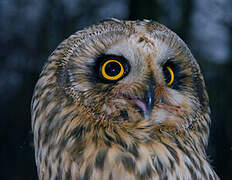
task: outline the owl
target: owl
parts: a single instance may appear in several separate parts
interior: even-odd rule
[[[35,88],[31,106],[32,118],[32,127],[34,138],[35,156],[39,180],[120,180],[164,180],[219,179],[209,163],[205,150],[208,142],[210,118],[210,112],[204,80],[197,62],[184,42],[173,32],[164,26],[154,21],[147,20],[135,21],[122,21],[115,19],[109,19],[79,31],[62,42],[50,56],[43,69]]]

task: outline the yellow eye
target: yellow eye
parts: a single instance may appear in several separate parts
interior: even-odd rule
[[[124,72],[124,68],[122,64],[118,61],[113,59],[109,60],[108,60],[102,65],[101,72],[103,77],[108,80],[117,80],[123,76]]]
[[[168,69],[164,71],[164,72],[166,78],[166,82],[168,86],[172,85],[172,84],[174,81],[174,73],[172,69],[171,70],[170,66],[167,66],[166,69]]]

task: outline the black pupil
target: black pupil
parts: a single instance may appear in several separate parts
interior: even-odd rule
[[[121,70],[121,67],[118,63],[114,62],[110,62],[106,65],[105,70],[106,74],[109,76],[115,76],[119,74]]]
[[[169,70],[168,70],[166,66],[164,70],[165,79],[166,83],[169,83],[171,79],[171,75]]]

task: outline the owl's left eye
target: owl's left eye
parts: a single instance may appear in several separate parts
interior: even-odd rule
[[[175,76],[173,71],[171,67],[169,66],[165,66],[164,69],[165,80],[168,86],[171,86],[173,84]]]

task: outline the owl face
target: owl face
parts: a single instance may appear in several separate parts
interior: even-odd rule
[[[163,26],[156,23],[147,21],[139,22],[127,22],[123,23],[118,21],[113,20],[90,28],[80,32],[76,35],[81,35],[82,39],[76,38],[74,46],[66,50],[71,52],[69,56],[65,57],[68,60],[59,72],[57,76],[66,74],[66,80],[61,82],[59,86],[64,87],[66,94],[75,100],[80,105],[85,107],[94,114],[100,114],[102,118],[90,117],[90,121],[94,121],[105,124],[106,126],[114,124],[126,125],[140,121],[146,121],[156,125],[164,124],[181,128],[186,128],[191,125],[197,112],[208,111],[207,96],[204,90],[204,83],[198,65],[183,41],[175,34]]]

